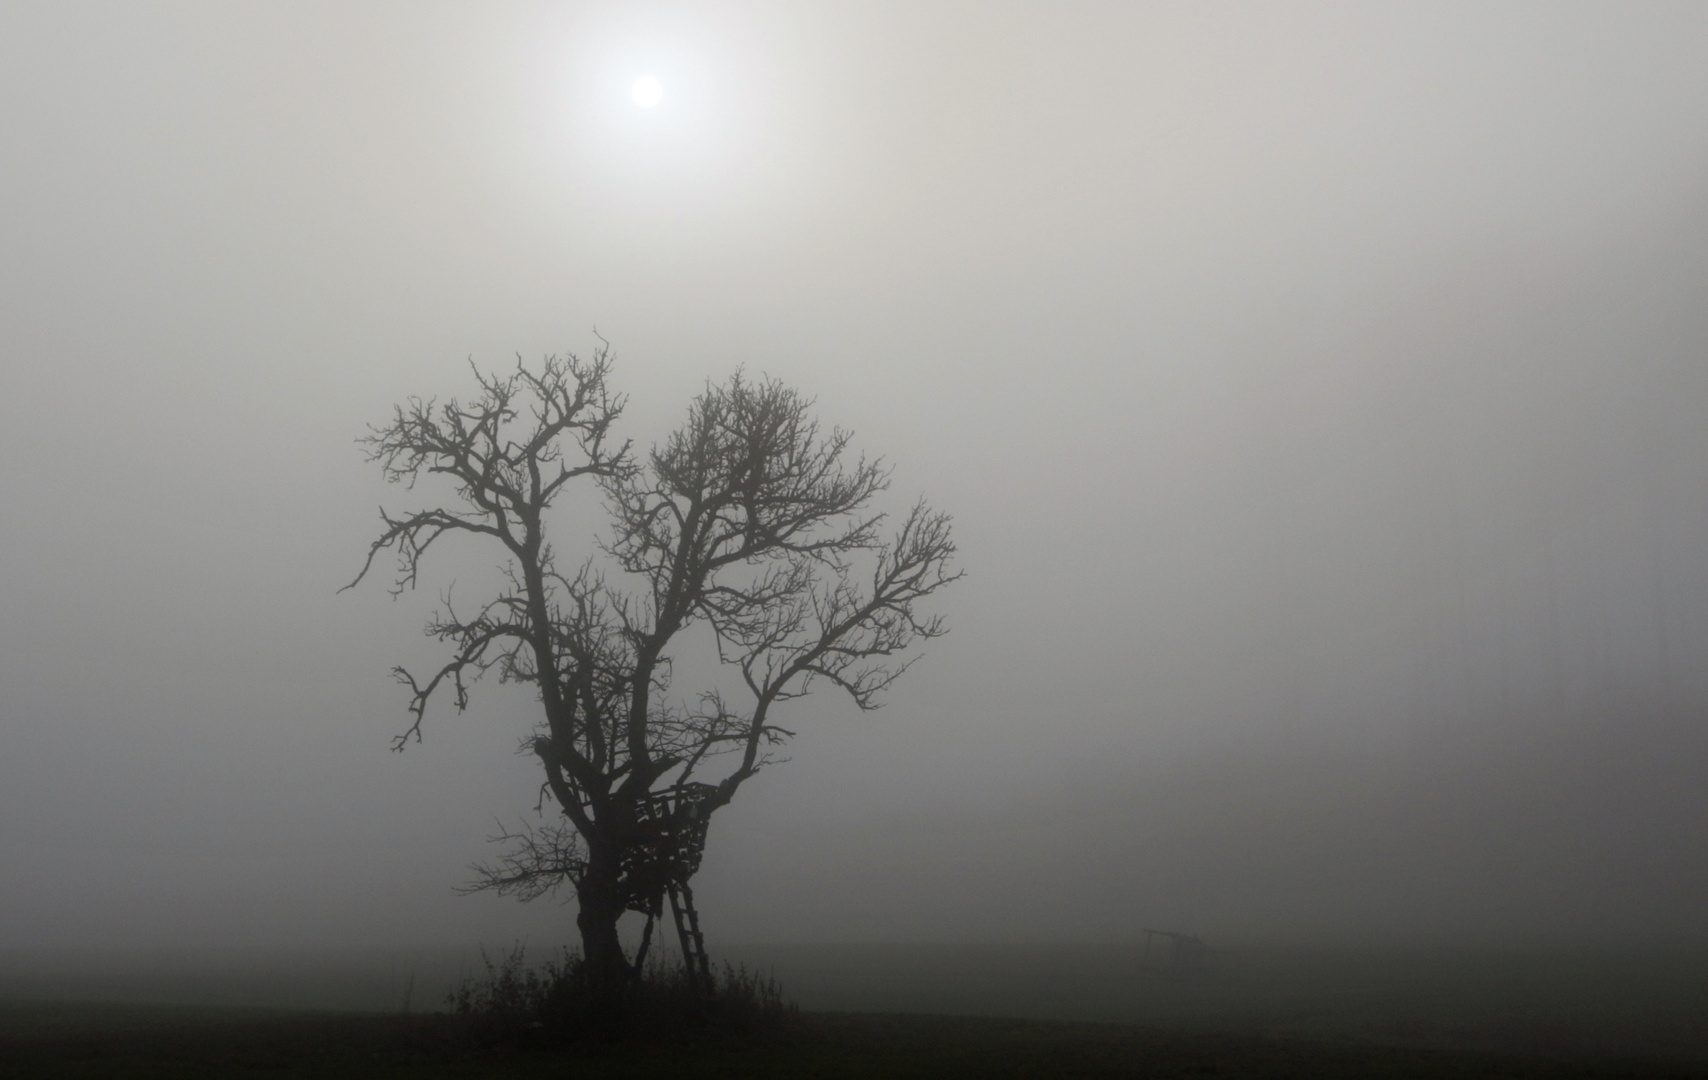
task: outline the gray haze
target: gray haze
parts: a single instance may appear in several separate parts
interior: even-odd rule
[[[1228,941],[1708,939],[1708,7],[1698,4],[411,4],[5,4],[0,23],[0,946],[407,944],[569,938],[565,908],[453,894],[493,826],[533,807],[534,765],[511,752],[532,721],[524,695],[484,686],[470,714],[430,713],[425,746],[387,751],[407,719],[388,667],[438,655],[416,632],[443,584],[479,580],[477,553],[447,554],[431,587],[393,604],[381,587],[334,595],[356,570],[388,491],[353,440],[404,395],[465,392],[466,364],[615,343],[631,434],[643,444],[665,433],[703,382],[742,365],[791,380],[896,467],[896,506],[922,492],[955,515],[968,578],[944,599],[954,628],[871,717],[823,696],[798,709],[794,760],[765,774],[717,819],[697,891],[716,942],[1115,939],[1161,924]],[[651,72],[667,87],[657,111],[634,108],[628,83]]]

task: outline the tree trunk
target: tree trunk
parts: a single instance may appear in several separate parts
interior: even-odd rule
[[[630,974],[630,966],[623,950],[618,931],[618,922],[625,910],[621,892],[618,887],[617,860],[613,852],[602,851],[590,844],[588,869],[577,885],[578,912],[577,923],[581,935],[583,959],[589,988],[595,1000],[614,1004]]]

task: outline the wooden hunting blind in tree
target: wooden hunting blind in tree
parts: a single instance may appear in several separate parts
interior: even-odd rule
[[[872,503],[888,486],[888,468],[851,452],[848,432],[819,430],[809,400],[775,380],[734,376],[697,396],[683,425],[644,456],[612,434],[625,402],[607,387],[611,359],[603,347],[588,361],[554,357],[504,376],[474,371],[480,394],[468,403],[410,399],[363,441],[389,480],[411,486],[441,477],[452,489],[446,503],[395,516],[382,510],[383,529],[350,587],[362,581],[381,552],[394,551],[399,567],[394,593],[415,587],[425,553],[445,534],[465,534],[495,546],[507,583],[475,608],[459,614],[448,599],[425,633],[450,646],[451,658],[425,681],[399,667],[413,721],[394,746],[420,740],[428,702],[447,685],[458,710],[468,708],[470,683],[486,672],[536,688],[543,715],[529,747],[561,817],[499,837],[510,845],[472,886],[532,898],[568,884],[575,892],[584,963],[594,985],[614,986],[637,971],[668,900],[689,970],[709,986],[709,969],[688,882],[699,868],[709,820],[793,733],[778,725],[776,710],[826,681],[868,710],[909,665],[912,645],[946,632],[940,616],[920,611],[921,602],[956,579],[949,519],[918,501],[891,529]],[[604,538],[572,568],[561,565],[548,538],[553,506],[576,483],[597,484],[609,518]],[[673,684],[673,657],[699,632],[730,678],[682,693]],[[630,960],[618,939],[617,922],[626,910],[647,916],[641,946]]]

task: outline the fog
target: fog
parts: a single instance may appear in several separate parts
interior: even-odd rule
[[[1690,3],[1350,4],[10,4],[0,12],[0,948],[565,942],[573,910],[456,893],[495,827],[533,814],[538,766],[513,752],[538,707],[514,687],[480,684],[469,712],[429,711],[423,745],[389,750],[409,721],[388,669],[440,655],[418,632],[442,589],[491,565],[473,546],[447,552],[417,595],[346,591],[386,507],[404,508],[354,441],[405,396],[467,394],[469,358],[489,367],[611,341],[636,443],[662,439],[703,384],[741,366],[788,380],[895,467],[892,511],[923,493],[954,516],[966,575],[941,601],[952,629],[869,715],[823,693],[793,707],[793,760],[765,771],[716,819],[696,891],[714,955],[720,943],[1122,940],[1159,925],[1226,942],[1703,942],[1708,925],[1708,64],[1708,9]],[[636,109],[628,84],[650,71],[666,88],[657,110]]]

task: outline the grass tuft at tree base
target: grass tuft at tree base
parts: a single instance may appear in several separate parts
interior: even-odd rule
[[[653,961],[614,994],[596,989],[580,956],[569,949],[538,967],[529,966],[519,945],[497,961],[482,951],[485,975],[465,980],[448,998],[455,1036],[478,1047],[511,1044],[552,1046],[582,1043],[648,1043],[668,1045],[701,1045],[733,1041],[752,1043],[783,1037],[800,1030],[799,1010],[785,999],[776,979],[726,963],[706,987],[691,977],[684,965]]]

